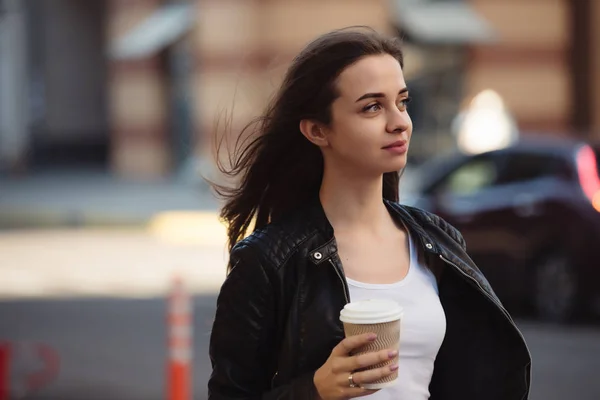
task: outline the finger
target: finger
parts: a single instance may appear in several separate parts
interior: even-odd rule
[[[342,390],[340,394],[341,398],[346,399],[357,398],[367,396],[375,393],[379,391],[380,390],[370,390],[359,388],[350,388]]]
[[[354,398],[366,396],[373,394],[379,391],[381,389],[374,389],[354,388],[350,388],[351,393],[349,393],[348,397],[350,398]]]
[[[377,337],[375,333],[366,333],[360,335],[352,336],[348,337],[343,340],[333,349],[332,354],[339,357],[343,356],[347,356],[353,350],[375,340]]]
[[[377,392],[381,389],[367,389],[360,387],[350,387],[346,384],[341,384],[341,396],[345,399],[366,396]]]
[[[382,367],[371,370],[367,370],[359,372],[353,373],[353,380],[355,384],[359,386],[377,381],[395,373],[398,368],[398,364],[393,364],[391,365]]]
[[[385,362],[395,358],[398,354],[397,350],[387,349],[379,351],[366,353],[356,356],[346,358],[341,361],[340,366],[342,371],[353,371],[368,367]]]

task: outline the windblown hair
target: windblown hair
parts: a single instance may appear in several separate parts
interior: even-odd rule
[[[229,166],[225,166],[217,157],[217,165],[222,174],[237,180],[235,188],[212,183],[214,189],[225,201],[220,217],[228,224],[228,242],[230,250],[244,236],[253,220],[256,230],[289,213],[318,194],[322,180],[324,164],[321,150],[302,135],[299,128],[301,119],[309,119],[327,125],[331,123],[331,105],[339,95],[336,86],[337,78],[344,69],[366,56],[384,54],[392,55],[403,67],[403,56],[399,39],[384,37],[368,27],[352,27],[333,31],[325,34],[308,44],[293,60],[278,91],[262,115],[247,125],[237,138],[229,158]],[[398,201],[399,172],[384,173],[382,197],[392,201]],[[217,154],[223,143],[223,137],[218,143]]]

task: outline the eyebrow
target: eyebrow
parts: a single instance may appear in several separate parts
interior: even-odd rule
[[[366,93],[356,100],[356,102],[369,98],[382,98],[386,97],[384,93],[378,92],[376,93]],[[408,92],[408,88],[406,87],[402,89],[401,89],[398,94],[400,95],[401,94]]]

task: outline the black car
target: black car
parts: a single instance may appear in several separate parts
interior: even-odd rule
[[[600,302],[600,148],[587,143],[563,139],[528,139],[504,149],[473,155],[457,154],[433,161],[419,168],[416,190],[405,203],[436,213],[458,228],[466,239],[469,253],[485,274],[500,298],[509,309],[522,310],[524,305],[532,309],[544,320],[564,321],[597,310]]]

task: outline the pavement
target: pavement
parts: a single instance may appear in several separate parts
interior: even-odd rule
[[[227,259],[225,226],[218,219],[218,202],[205,183],[197,179],[182,179],[178,177],[156,181],[141,182],[116,178],[102,171],[55,171],[33,174],[20,178],[0,177],[0,299],[30,298],[107,297],[145,298],[166,295],[173,279],[179,277],[185,280],[191,293],[200,294],[218,289],[224,278]]]
[[[211,229],[193,223],[187,234],[185,229],[174,228],[130,229],[82,228],[0,231],[0,300],[25,299],[90,298],[106,297],[119,298],[143,298],[162,297],[168,295],[172,282],[178,278],[184,281],[189,292],[197,295],[216,292],[224,280],[228,254],[226,250],[224,226],[217,224]]]
[[[60,357],[60,369],[57,378],[26,398],[34,400],[158,400],[166,398],[166,359],[167,355],[166,302],[164,298],[134,299],[88,299],[35,300],[19,300],[0,302],[0,320],[10,322],[0,324],[0,338],[28,343],[45,343],[57,351]],[[530,400],[600,400],[600,382],[597,378],[600,367],[600,327],[586,326],[558,326],[527,321],[517,321],[529,345],[533,359],[533,374]],[[215,311],[216,297],[214,293],[194,297],[193,348],[194,352],[192,372],[194,400],[207,400],[207,383],[211,370],[208,353],[211,324]],[[18,385],[26,372],[38,369],[35,365],[25,364],[20,374],[14,377],[14,385]]]
[[[198,179],[191,181],[174,178],[150,181],[137,181],[117,178],[104,171],[92,170],[78,170],[55,171],[36,173],[22,177],[13,178],[0,174],[0,229],[17,228],[102,226],[140,227],[145,226],[156,215],[165,211],[194,211],[215,212],[220,205],[205,183]]]
[[[140,181],[118,178],[105,171],[95,170],[52,170],[13,178],[0,174],[0,229],[87,227],[128,227],[143,228],[152,223],[155,218],[169,212],[187,212],[189,216],[194,212],[214,216],[213,220],[217,220],[217,213],[220,203],[214,195],[207,184],[198,177],[178,176],[152,181]],[[410,191],[416,178],[411,169],[407,169],[402,177],[402,191]],[[204,218],[204,224],[214,223]]]

